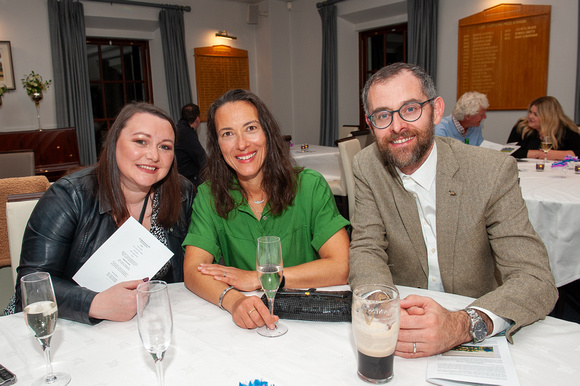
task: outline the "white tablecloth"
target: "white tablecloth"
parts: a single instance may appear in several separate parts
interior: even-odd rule
[[[292,156],[296,161],[296,163],[300,166],[318,171],[324,176],[327,181],[340,180],[341,178],[341,168],[339,151],[337,147],[315,145],[311,145],[304,151],[301,150],[301,144],[294,144],[290,151]]]
[[[580,278],[580,238],[578,234],[580,227],[580,175],[576,175],[571,168],[564,170],[551,168],[551,163],[546,164],[544,172],[536,172],[535,160],[521,160],[518,164],[522,194],[528,208],[530,221],[546,246],[549,254],[551,267],[558,287],[569,283]]]
[[[252,380],[259,379],[278,386],[316,385],[367,385],[356,376],[356,352],[350,323],[324,323],[285,320],[290,332],[280,338],[267,338],[260,336],[253,330],[244,330],[236,326],[228,313],[194,295],[179,283],[170,285],[170,295],[174,318],[174,335],[165,360],[165,380],[167,385],[246,385]],[[151,385],[157,383],[153,361],[140,342],[136,319],[122,323],[105,321],[95,326],[91,326],[59,319],[52,341],[53,366],[56,371],[66,371],[72,375],[72,385]],[[549,317],[544,320],[524,328],[514,336],[515,345],[510,345],[510,351],[521,385],[567,385],[578,384],[580,351],[580,325]],[[0,362],[17,375],[21,385],[30,384],[31,380],[44,374],[45,368],[40,346],[24,323],[23,314],[0,317]],[[429,385],[425,380],[427,359],[407,359],[395,357],[395,375],[390,385]],[[456,310],[469,304],[470,298],[399,286],[402,298],[411,293],[428,294],[447,307]]]

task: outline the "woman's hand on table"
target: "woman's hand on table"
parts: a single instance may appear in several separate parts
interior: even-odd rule
[[[269,310],[258,296],[247,296],[236,291],[237,294],[242,295],[237,297],[237,299],[230,303],[231,307],[230,308],[228,303],[225,308],[230,312],[235,323],[241,328],[252,329],[263,326],[265,324],[271,329],[275,329],[275,323],[280,319],[276,316],[271,316]]]
[[[545,155],[544,151],[540,150],[528,150],[527,157],[528,158],[538,159],[542,159],[546,156]]]
[[[97,319],[116,321],[121,322],[130,320],[135,316],[137,311],[136,300],[136,289],[138,285],[144,282],[144,280],[134,280],[117,284],[104,291],[99,293],[94,297],[89,310],[89,317]]]
[[[261,289],[261,286],[255,271],[248,271],[217,264],[207,264],[203,263],[198,266],[198,271],[205,275],[212,276],[215,280],[220,281],[232,286],[237,289],[243,291],[252,291]]]

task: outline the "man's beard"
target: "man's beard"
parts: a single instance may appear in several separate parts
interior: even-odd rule
[[[384,137],[381,141],[377,141],[377,145],[380,152],[387,164],[391,164],[397,167],[401,170],[417,163],[425,156],[433,144],[434,138],[434,125],[432,118],[429,120],[429,124],[425,130],[419,130],[414,128],[408,129],[398,134],[394,134],[389,137]],[[415,135],[418,143],[411,149],[389,149],[389,142],[399,139],[411,137]]]

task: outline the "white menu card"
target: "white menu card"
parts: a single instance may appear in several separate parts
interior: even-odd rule
[[[74,282],[95,292],[101,292],[120,282],[141,279],[154,276],[173,255],[171,251],[135,219],[131,217],[104,243],[103,243],[73,277]]]

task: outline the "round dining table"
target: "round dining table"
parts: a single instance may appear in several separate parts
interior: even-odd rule
[[[577,233],[580,228],[580,174],[575,174],[574,165],[570,163],[566,166],[553,167],[554,162],[550,161],[546,163],[543,171],[537,171],[536,164],[538,160],[532,159],[520,159],[518,163],[520,188],[528,210],[530,221],[547,248],[552,271],[557,286],[559,287],[580,279],[580,238]]]
[[[229,314],[191,292],[180,282],[169,286],[174,325],[172,341],[164,359],[165,385],[228,385],[235,386],[255,384],[256,379],[269,386],[326,385],[366,385],[357,375],[356,351],[350,322],[318,322],[283,320],[289,329],[286,335],[275,338],[262,337],[254,330],[248,330],[237,327]],[[126,322],[105,321],[92,326],[66,320],[59,319],[52,340],[52,361],[54,370],[68,372],[72,377],[72,385],[156,385],[156,374],[153,360],[141,344],[136,318]],[[514,345],[508,346],[521,385],[576,385],[580,376],[580,325],[548,317],[524,328],[514,335]],[[18,384],[26,385],[46,372],[41,347],[25,325],[23,313],[0,317],[0,362],[18,376]],[[394,364],[394,377],[389,385],[427,385],[426,372],[428,358],[408,359],[396,357]],[[450,310],[463,309],[472,299],[456,295],[398,286],[402,298],[410,294],[430,296]],[[348,288],[344,286],[326,288],[330,290]]]

